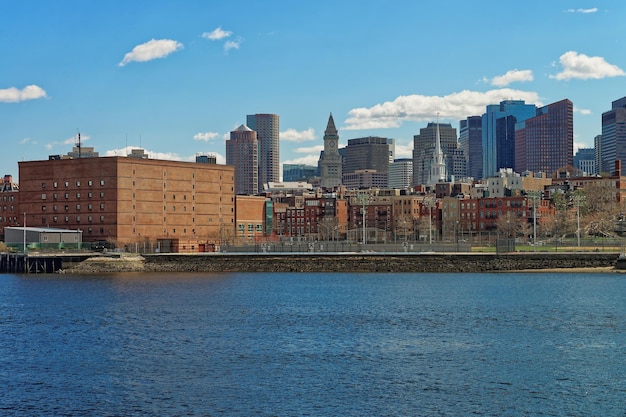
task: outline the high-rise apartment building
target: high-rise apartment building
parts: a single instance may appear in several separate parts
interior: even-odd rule
[[[242,125],[230,133],[230,139],[226,141],[226,164],[231,165],[235,167],[234,182],[234,188],[235,194],[254,195],[258,194],[259,187],[258,147],[257,132],[245,125]]]
[[[540,108],[536,110],[536,116],[528,118],[516,124],[515,141],[514,170],[520,173],[527,171],[545,173],[550,176],[559,169],[573,165],[573,103],[569,100],[565,99]]]
[[[395,161],[389,165],[389,169],[388,184],[389,188],[406,190],[410,188],[412,184],[413,174],[413,161],[409,158],[401,158],[393,160]]]
[[[258,156],[259,170],[258,179],[259,183],[258,187],[259,191],[263,189],[263,184],[270,182],[280,182],[280,165],[279,142],[279,115],[275,114],[256,114],[252,115],[247,115],[246,125],[257,133],[258,147]]]
[[[586,176],[590,176],[595,174],[595,148],[579,148],[574,157],[574,167],[582,171],[582,175]]]
[[[339,136],[331,113],[330,114],[324,136],[324,149],[320,165],[321,186],[324,188],[331,189],[342,184],[342,158],[338,149],[338,144]]]
[[[453,175],[460,178],[465,176],[465,168],[464,157],[458,143],[457,138],[456,129],[452,127],[450,123],[434,123],[430,122],[425,128],[420,128],[420,134],[414,136],[413,162],[413,185],[427,185],[431,176],[431,171],[435,155],[438,135],[440,147],[446,168],[446,180]]]
[[[494,175],[502,168],[513,168],[515,155],[515,124],[525,120],[536,115],[536,106],[533,104],[527,104],[522,100],[506,100],[497,105],[488,105],[485,112],[482,116],[482,135],[483,169],[482,176],[486,178]]]
[[[359,170],[375,170],[380,173],[388,173],[390,158],[390,152],[392,152],[393,140],[387,138],[371,137],[356,138],[348,140],[348,144],[345,151],[345,158],[343,164],[343,174],[353,173]]]
[[[612,110],[602,113],[602,124],[601,151],[601,172],[614,172],[615,161],[619,160],[623,162],[621,175],[624,175],[626,168],[626,97],[624,97],[612,102]]]
[[[466,175],[477,180],[483,178],[482,171],[483,167],[482,134],[482,116],[471,116],[466,119],[460,121],[459,138],[460,149],[462,150],[466,161],[467,167]]]
[[[595,164],[595,174],[599,175],[602,171],[602,136],[597,134],[594,138]]]

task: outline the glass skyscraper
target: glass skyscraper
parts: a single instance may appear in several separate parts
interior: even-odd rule
[[[483,177],[489,177],[494,175],[502,168],[513,168],[514,164],[515,142],[515,124],[525,120],[536,115],[536,106],[533,104],[525,104],[525,100],[506,100],[497,105],[488,105],[485,112],[482,116],[482,127]]]

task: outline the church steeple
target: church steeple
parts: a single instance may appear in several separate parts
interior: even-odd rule
[[[432,156],[429,183],[430,185],[434,185],[439,182],[444,182],[447,178],[446,166],[444,156],[441,147],[440,133],[438,115],[437,116],[436,131],[435,146],[434,151]]]

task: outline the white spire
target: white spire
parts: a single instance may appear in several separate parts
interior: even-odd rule
[[[435,147],[431,163],[431,168],[429,182],[430,185],[434,185],[439,182],[445,182],[447,178],[446,166],[443,153],[441,147],[438,113],[437,112],[436,134]]]

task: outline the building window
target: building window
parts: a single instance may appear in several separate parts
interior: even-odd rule
[[[77,187],[80,187],[81,184],[80,181],[77,181],[76,184]]]
[[[92,180],[89,180],[88,182],[88,186],[90,186],[91,187],[93,183]]]
[[[69,216],[65,216],[65,222],[69,222]]]
[[[44,183],[42,183],[42,188],[46,188],[46,184]]]
[[[100,180],[100,185],[103,186],[104,186],[105,182],[104,180]]]
[[[103,210],[104,210],[105,206],[104,203],[101,203],[100,205],[100,209]]]
[[[46,198],[46,194],[44,194],[46,193],[42,194],[42,200],[45,200]]]
[[[58,197],[58,196],[55,192],[53,195],[53,199],[55,199],[55,201]]]
[[[81,207],[79,203],[77,206],[76,204],[76,210],[79,211],[80,211]]]
[[[54,188],[57,188],[58,187],[58,183],[56,182],[54,182],[53,185]]]
[[[92,206],[90,203],[88,206],[88,210],[92,210]]]
[[[42,207],[42,211],[46,211],[46,207],[44,204]]]
[[[76,220],[77,223],[80,222],[80,216],[78,216],[77,215]]]
[[[88,198],[92,198],[92,192],[89,192],[88,194]]]
[[[69,197],[69,193],[65,193],[64,195],[65,199],[68,199]]]
[[[100,195],[101,198],[104,198],[104,192],[101,192]]]
[[[100,217],[100,221],[103,222],[104,220],[104,215],[101,215]]]
[[[81,196],[80,193],[77,193],[76,196],[77,199],[80,199]]]
[[[69,187],[69,182],[67,181],[65,181],[65,187]]]
[[[58,210],[58,206],[57,205],[53,205],[53,211],[57,211]]]
[[[93,221],[93,217],[92,216],[88,216],[88,221],[91,222]]]

